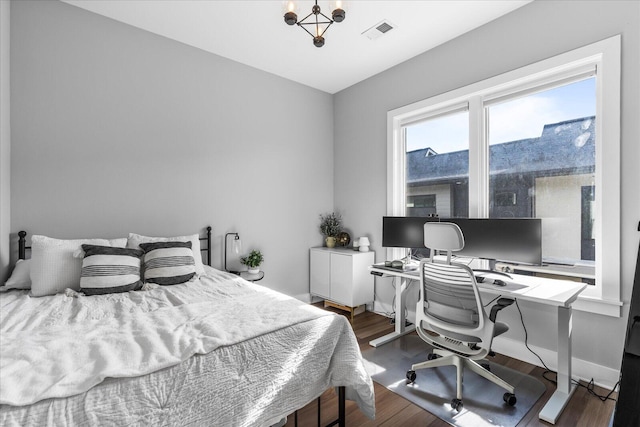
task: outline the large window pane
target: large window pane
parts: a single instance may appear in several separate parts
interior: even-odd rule
[[[469,117],[467,111],[460,111],[428,119],[405,127],[406,153],[406,216],[468,217],[469,207]]]
[[[595,257],[593,229],[595,194],[595,113],[596,109],[595,76],[587,79],[511,100],[487,107],[489,122],[489,205],[490,217],[498,218],[511,217],[530,217],[543,218],[543,258],[552,262],[594,261]]]

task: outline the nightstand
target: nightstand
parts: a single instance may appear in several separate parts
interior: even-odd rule
[[[256,274],[251,274],[246,271],[244,271],[237,273],[239,276],[248,281],[255,282],[262,280],[264,277],[264,271],[260,271]]]

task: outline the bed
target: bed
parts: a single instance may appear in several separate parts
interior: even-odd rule
[[[373,418],[375,414],[373,384],[364,367],[356,338],[347,319],[211,267],[211,240],[209,227],[207,237],[178,236],[172,244],[163,239],[139,247],[153,247],[152,251],[186,251],[187,239],[195,261],[178,267],[192,269],[200,258],[201,270],[185,282],[169,285],[140,280],[135,290],[91,289],[92,280],[108,271],[101,264],[99,274],[86,278],[85,271],[91,271],[88,260],[124,253],[124,249],[109,249],[108,255],[90,257],[95,248],[137,246],[136,238],[118,239],[103,245],[84,244],[74,251],[74,281],[78,262],[82,263],[82,286],[61,289],[59,283],[55,293],[34,297],[42,291],[35,280],[45,275],[49,286],[52,274],[41,270],[36,263],[58,266],[37,246],[43,242],[32,236],[32,260],[19,262],[0,297],[0,425],[57,425],[250,426],[277,426],[289,415],[317,398],[327,389],[337,387],[341,401],[339,418],[331,424],[345,425],[344,399],[354,400],[365,415]],[[20,271],[30,270],[31,289],[9,283]],[[146,257],[155,252],[144,252],[140,278],[154,275]],[[19,258],[26,259],[25,232],[20,232]],[[183,271],[171,264],[168,268],[175,277],[183,277]],[[200,257],[200,240],[205,241],[206,265]],[[67,251],[79,242],[63,241]]]

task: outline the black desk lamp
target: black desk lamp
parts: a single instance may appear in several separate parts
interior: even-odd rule
[[[233,243],[232,242],[233,248],[233,252],[237,255],[241,252],[241,241],[238,233],[227,233],[225,236],[224,267],[225,271],[237,274],[240,272],[236,271],[229,271],[227,268],[227,252],[228,244],[227,244],[229,236],[234,236]]]

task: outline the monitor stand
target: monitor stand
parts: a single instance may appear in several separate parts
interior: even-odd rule
[[[415,255],[412,248],[409,248],[406,257],[402,259],[405,264],[406,265],[407,265],[415,261],[420,262],[421,258]]]
[[[494,259],[487,259],[488,265],[488,269],[473,269],[474,272],[479,272],[495,274],[504,276],[512,280],[512,276],[507,273],[497,270],[496,269],[496,260]]]

